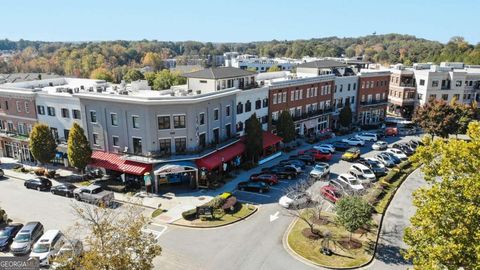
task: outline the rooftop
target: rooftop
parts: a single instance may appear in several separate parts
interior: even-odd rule
[[[317,60],[319,61],[314,61],[301,64],[297,67],[302,68],[325,68],[344,67],[348,67],[348,65],[341,62],[336,61],[332,60]]]
[[[257,74],[254,72],[237,68],[231,67],[218,67],[216,68],[209,68],[189,73],[183,74],[184,77],[188,78],[211,79],[215,79],[213,80],[219,79],[230,78],[250,76]]]

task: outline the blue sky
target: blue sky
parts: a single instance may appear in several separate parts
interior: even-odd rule
[[[26,0],[24,1],[1,1],[0,38],[58,41],[113,40],[120,39],[131,40],[150,39],[180,41],[187,40],[222,42],[241,42],[279,39],[307,39],[326,36],[355,37],[370,34],[398,33],[415,35],[419,37],[446,42],[453,36],[462,36],[470,42],[475,44],[480,41],[480,27],[477,19],[480,8],[480,1],[474,0],[350,0],[187,0],[164,1],[127,0]]]

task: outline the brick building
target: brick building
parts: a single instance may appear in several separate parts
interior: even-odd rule
[[[378,125],[382,123],[385,119],[388,102],[388,97],[390,77],[390,70],[361,70],[361,72],[357,74],[359,77],[359,86],[357,104],[357,123],[362,126]]]
[[[269,94],[269,130],[275,131],[275,126],[281,112],[285,110],[289,111],[293,118],[297,134],[306,136],[320,132],[330,127],[331,118],[333,93],[335,76],[331,74],[314,77],[298,79],[289,79],[281,81],[275,81],[271,83]]]

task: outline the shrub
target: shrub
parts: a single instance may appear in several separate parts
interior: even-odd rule
[[[43,168],[37,168],[34,170],[34,174],[38,176],[43,176],[45,173],[45,169]]]
[[[56,173],[56,171],[54,170],[48,170],[50,171],[45,171],[44,174],[45,177],[50,178],[54,178],[54,177]]]
[[[397,175],[400,173],[396,170],[391,170],[387,175],[383,177],[383,181],[385,181],[389,183],[391,183],[395,181],[397,177]]]
[[[196,214],[196,209],[193,209],[185,211],[182,213],[182,217],[186,220],[192,220],[196,219],[197,215],[196,217],[197,212]]]
[[[411,162],[408,160],[401,162],[398,166],[400,170],[406,169],[410,167],[411,166]]]
[[[218,196],[224,199],[227,199],[232,196],[232,193],[228,192],[223,192],[225,193],[223,193]]]
[[[232,210],[233,212],[234,207],[237,203],[237,198],[233,196],[232,196],[225,200],[225,201],[223,205],[222,204],[222,209],[226,211],[227,210]]]
[[[210,201],[204,204],[204,206],[210,206],[214,208],[214,209],[218,209],[222,207],[222,206],[225,202],[226,199],[220,196],[216,196]]]

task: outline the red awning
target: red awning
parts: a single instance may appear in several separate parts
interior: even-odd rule
[[[265,149],[278,143],[282,141],[283,139],[280,137],[276,135],[269,132],[263,132],[263,149]]]
[[[92,166],[99,167],[120,172],[137,175],[141,175],[152,170],[152,164],[145,164],[137,162],[125,160],[120,158],[120,156],[116,154],[103,152],[99,151],[93,151],[92,156],[92,162],[89,164]]]
[[[196,163],[199,169],[203,167],[209,170],[219,167],[222,163],[222,159],[224,163],[230,161],[237,156],[241,156],[245,149],[244,143],[240,141],[213,153],[203,158],[196,160]]]

